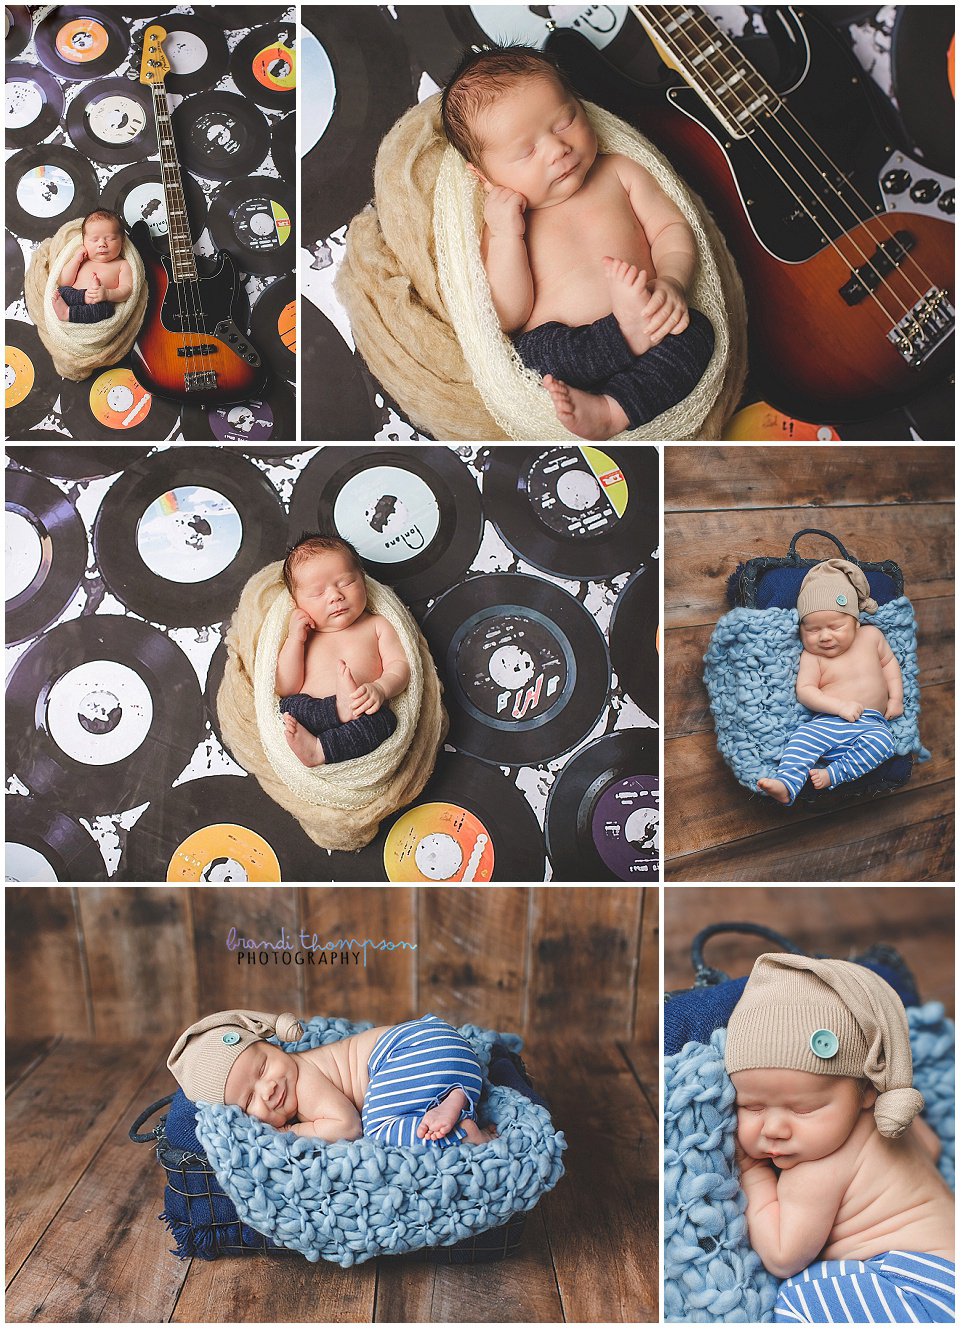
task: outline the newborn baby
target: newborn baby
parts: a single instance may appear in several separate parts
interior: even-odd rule
[[[447,85],[442,98],[443,129],[486,191],[481,251],[496,314],[526,366],[541,375],[561,425],[581,438],[603,440],[645,423],[688,396],[704,373],[713,351],[714,329],[699,311],[687,308],[687,294],[697,263],[694,235],[684,216],[645,169],[625,156],[599,154],[597,139],[584,110],[563,75],[544,54],[523,46],[467,54]]]
[[[775,777],[758,779],[757,788],[782,803],[791,805],[808,778],[817,790],[858,778],[894,755],[894,743],[887,721],[903,713],[903,686],[900,668],[879,628],[859,623],[859,612],[875,613],[877,608],[862,570],[845,559],[831,559],[812,567],[802,581],[797,603],[802,650],[796,683],[796,697],[807,709],[818,712],[818,717],[805,722],[791,737],[781,757]],[[826,769],[814,764],[819,760],[826,762]]]
[[[180,1036],[166,1063],[190,1100],[238,1106],[246,1113],[278,1129],[329,1142],[370,1136],[385,1144],[447,1147],[460,1141],[479,1145],[497,1136],[495,1130],[477,1125],[476,1110],[482,1086],[482,1073],[475,1052],[457,1031],[433,1014],[395,1026],[381,1026],[314,1049],[289,1053],[263,1039],[275,1035],[282,1041],[299,1040],[303,1028],[293,1015],[274,1016],[252,1011],[227,1011],[205,1017]]]
[[[750,1243],[768,1270],[783,1281],[775,1310],[777,1322],[954,1322],[954,1200],[934,1164],[941,1146],[930,1128],[916,1116],[924,1101],[912,1085],[912,1064],[905,1011],[898,995],[881,977],[857,963],[770,953],[759,958],[728,1024],[724,1063],[737,1095],[737,1147]]]
[[[105,209],[98,209],[85,216],[81,231],[83,245],[61,270],[58,287],[52,298],[55,313],[61,321],[92,323],[114,316],[114,304],[129,298],[133,287],[132,274],[128,263],[120,257],[123,244],[123,225],[117,214]]]
[[[308,767],[355,758],[372,752],[395,731],[397,719],[385,702],[399,695],[408,685],[411,671],[397,633],[386,619],[367,610],[365,578],[361,560],[352,545],[336,536],[305,536],[288,552],[282,574],[295,605],[290,617],[287,638],[279,653],[275,681],[283,714],[287,742],[300,761]]]

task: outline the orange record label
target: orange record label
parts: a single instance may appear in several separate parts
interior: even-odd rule
[[[279,861],[271,846],[261,837],[246,827],[225,823],[205,826],[189,835],[179,846],[170,860],[166,881],[205,882],[279,882],[281,878]]]
[[[130,369],[114,368],[98,376],[90,389],[89,398],[90,409],[95,418],[107,428],[121,431],[134,427],[146,419],[152,405],[152,397],[137,381]]]
[[[55,42],[57,53],[65,60],[74,63],[86,63],[97,59],[106,52],[108,45],[108,34],[102,25],[91,19],[77,19],[67,23],[58,31]]]
[[[723,433],[723,439],[731,441],[787,440],[804,441],[839,441],[840,437],[830,426],[806,422],[784,415],[766,402],[757,402],[739,411],[727,424]]]
[[[290,48],[278,43],[262,50],[253,58],[252,69],[254,76],[261,85],[274,90],[292,90],[296,87],[295,58],[294,53]]]
[[[490,882],[493,873],[494,856],[492,840],[483,823],[469,811],[449,803],[430,803],[412,808],[395,822],[387,836],[383,857],[388,880],[395,882]]]
[[[19,348],[7,345],[5,349],[5,408],[9,409],[20,404],[28,395],[34,385],[35,373],[31,360]]]
[[[280,314],[278,320],[278,332],[282,343],[291,353],[296,354],[296,300],[288,302]]]

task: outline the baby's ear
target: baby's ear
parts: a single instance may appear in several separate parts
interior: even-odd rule
[[[485,189],[489,188],[489,182],[479,169],[471,162],[466,161],[467,170],[478,180]]]

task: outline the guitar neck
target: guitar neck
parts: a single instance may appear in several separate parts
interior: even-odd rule
[[[164,198],[173,278],[175,282],[196,281],[198,276],[187,214],[179,164],[177,156],[164,84],[160,82],[152,84],[153,105],[156,123]]]
[[[780,107],[780,98],[736,46],[700,8],[684,6],[648,6],[632,5],[631,8],[667,64],[676,69],[713,112],[728,134],[736,138],[748,137],[762,117],[774,114]]]

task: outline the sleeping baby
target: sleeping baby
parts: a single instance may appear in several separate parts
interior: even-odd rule
[[[783,1280],[774,1312],[777,1322],[954,1322],[954,1200],[935,1165],[941,1144],[918,1115],[924,1100],[912,1086],[912,1065],[907,1018],[900,997],[879,975],[856,963],[786,954],[761,955],[728,1022],[724,1062],[737,1096],[737,1148],[750,1242],[767,1270]]]
[[[483,1078],[478,1059],[466,1040],[451,1026],[432,1014],[402,1024],[374,1028],[316,1048],[290,1054],[263,1039],[276,1035],[282,1042],[300,1039],[302,1027],[294,1016],[235,1010],[212,1014],[192,1025],[179,1038],[166,1063],[190,1100],[236,1106],[270,1126],[329,1143],[369,1136],[384,1144],[446,1147],[461,1142],[479,1145],[497,1136],[493,1127],[480,1128],[475,1117]]]
[[[303,765],[310,767],[352,759],[372,752],[394,732],[398,720],[386,702],[403,692],[410,680],[409,664],[394,627],[382,616],[368,612],[364,571],[358,553],[347,541],[335,536],[304,535],[287,555],[283,568],[283,578],[294,602],[286,641],[279,651],[275,680],[288,744]]]
[[[114,304],[128,299],[132,292],[133,280],[129,264],[121,257],[123,245],[123,223],[117,214],[106,209],[96,209],[84,218],[81,229],[82,244],[78,250],[65,264],[59,275],[57,289],[52,298],[54,312],[61,321],[93,323],[114,316]]]
[[[481,50],[466,56],[442,93],[441,113],[445,134],[483,185],[485,198],[481,253],[497,317],[525,365],[542,377],[561,425],[581,438],[603,440],[646,423],[689,395],[707,368],[714,346],[714,330],[704,315],[686,304],[697,261],[694,235],[684,216],[643,167],[623,155],[602,153],[583,107],[558,68],[542,53],[524,46]]]

